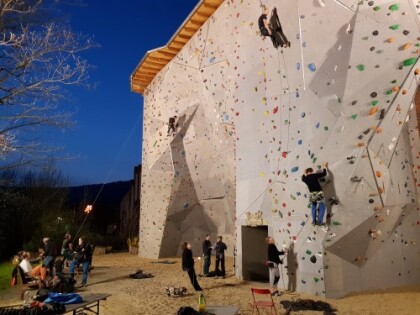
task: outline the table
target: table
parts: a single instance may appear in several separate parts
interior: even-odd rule
[[[239,307],[237,306],[229,306],[213,305],[209,305],[207,306],[206,307],[206,311],[208,314],[221,315],[235,315],[239,314]]]
[[[106,300],[110,295],[111,294],[79,294],[83,297],[83,302],[79,303],[66,305],[66,309],[65,313],[69,313],[71,312],[75,315],[79,312],[82,311],[87,311],[98,315],[100,310],[99,311],[99,307],[100,301]]]

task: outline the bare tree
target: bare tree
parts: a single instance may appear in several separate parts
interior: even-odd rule
[[[39,163],[57,147],[52,147],[42,142],[42,136],[51,128],[62,130],[72,126],[72,113],[60,108],[60,102],[69,96],[68,87],[75,85],[88,85],[88,71],[90,67],[88,62],[80,56],[82,52],[97,45],[89,38],[81,34],[74,33],[66,22],[54,22],[42,14],[43,0],[0,0],[0,158],[5,162],[0,165],[0,170]]]

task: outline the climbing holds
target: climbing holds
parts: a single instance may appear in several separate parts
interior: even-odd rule
[[[416,62],[416,58],[412,57],[414,58],[410,58],[403,61],[403,66],[408,66],[412,65]]]
[[[393,92],[398,92],[400,88],[398,86],[394,86],[392,89]]]
[[[389,5],[389,10],[392,11],[397,11],[399,9],[399,5],[398,4],[394,4],[390,6]]]
[[[378,178],[382,177],[382,172],[378,171],[376,171],[375,174]]]
[[[386,42],[391,43],[395,42],[395,38],[393,37],[391,37],[387,39]]]
[[[311,72],[315,72],[316,71],[316,67],[314,63],[310,63],[308,66],[308,67]]]
[[[371,116],[375,114],[376,112],[377,114],[378,108],[379,107],[373,107],[369,110],[369,114],[367,115]]]
[[[415,75],[419,75],[420,73],[420,68],[416,68],[414,72]]]
[[[362,64],[360,64],[355,67],[360,71],[364,71],[365,70],[365,66]]]
[[[299,169],[299,167],[297,166],[293,167],[292,166],[291,172],[293,172],[293,173],[298,171]]]
[[[393,30],[398,30],[400,26],[399,24],[393,24],[395,25],[391,25],[389,28]]]

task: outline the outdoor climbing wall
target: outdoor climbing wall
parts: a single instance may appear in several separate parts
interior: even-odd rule
[[[419,168],[420,148],[417,121],[413,101],[419,78],[419,2],[412,0],[391,1],[329,0],[268,0],[260,2],[271,9],[275,7],[290,47],[276,49],[269,38],[261,38],[257,22],[262,11],[259,0],[225,1],[171,62],[153,80],[145,94],[142,195],[140,227],[140,255],[155,257],[176,254],[182,239],[200,242],[206,232],[225,235],[233,248],[232,235],[236,237],[236,275],[242,276],[242,259],[248,252],[242,244],[241,227],[248,224],[251,218],[260,217],[279,248],[290,248],[282,269],[281,287],[328,297],[340,297],[352,292],[416,283],[420,280],[420,253]],[[300,179],[307,166],[318,170],[326,160],[329,164],[328,176],[322,182],[326,198],[328,229],[311,225],[307,186]],[[175,137],[166,137],[167,119],[173,115],[184,117]]]
[[[187,241],[192,243],[195,255],[201,255],[201,245],[206,234],[211,233],[213,243],[220,234],[228,246],[228,253],[232,253],[234,245],[234,218],[235,184],[233,128],[232,118],[226,108],[226,98],[230,90],[219,83],[224,82],[228,65],[222,55],[206,56],[201,51],[205,46],[205,30],[199,32],[168,66],[162,70],[145,92],[142,191],[140,225],[140,241],[139,254],[145,257],[158,258],[179,255],[181,242]],[[168,134],[168,120],[174,116],[178,116],[176,132]]]

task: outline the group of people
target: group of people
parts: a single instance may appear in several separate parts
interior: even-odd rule
[[[327,176],[328,163],[324,163],[323,168],[321,172],[316,172],[311,168],[307,168],[302,176],[302,181],[307,185],[309,192],[309,200],[311,205],[312,225],[325,225],[324,218],[326,208],[325,203],[325,198],[319,180]],[[203,256],[203,276],[210,276],[211,256],[213,249],[216,256],[216,265],[214,275],[225,277],[225,252],[227,248],[226,244],[222,241],[222,236],[219,236],[215,245],[213,247],[210,238],[210,234],[207,234],[202,244]],[[287,253],[287,249],[283,250],[278,250],[272,237],[266,237],[267,249],[267,256],[268,258],[266,262],[269,269],[269,279],[272,295],[276,296],[280,295],[278,288],[278,283],[280,279],[280,272],[279,268],[283,261],[280,257]],[[182,270],[188,273],[191,283],[196,291],[203,291],[198,282],[194,266],[194,261],[192,250],[192,244],[185,241],[182,245]]]
[[[31,256],[29,252],[22,252],[20,256],[21,262],[18,264],[26,276],[40,279],[43,284],[48,277],[54,277],[57,273],[61,273],[66,261],[69,265],[69,274],[71,279],[74,279],[75,269],[81,265],[83,271],[82,282],[82,286],[86,286],[88,274],[92,258],[92,248],[85,240],[82,236],[78,240],[78,245],[74,246],[72,242],[72,237],[70,233],[67,233],[64,238],[61,250],[62,260],[56,258],[58,255],[56,246],[49,237],[44,237],[42,241],[43,243],[43,248],[40,248],[40,255],[36,259],[30,260]],[[33,268],[32,264],[39,264]]]
[[[203,258],[204,262],[203,267],[203,275],[207,277],[210,275],[211,253],[214,249],[216,257],[216,267],[214,273],[216,277],[220,276],[224,278],[226,276],[225,267],[225,252],[227,249],[227,245],[223,241],[222,236],[218,236],[217,241],[213,247],[210,240],[210,236],[211,235],[207,234],[204,241],[202,245],[203,253]],[[192,245],[188,242],[184,242],[181,247],[182,249],[182,270],[186,272],[190,279],[191,283],[196,291],[202,291],[202,289],[198,282],[194,266],[195,261],[193,257],[192,249]]]

